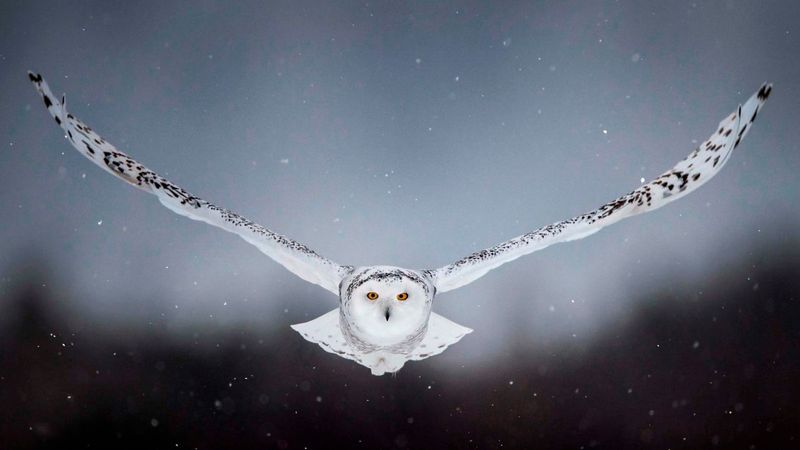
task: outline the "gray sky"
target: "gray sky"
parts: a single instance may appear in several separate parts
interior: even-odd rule
[[[719,176],[691,196],[656,212],[620,223],[586,240],[552,247],[503,267],[472,285],[438,297],[435,311],[478,332],[452,348],[460,358],[480,358],[512,336],[569,340],[612,329],[630,310],[627,298],[668,274],[678,283],[697,282],[724,260],[745,256],[752,239],[781,235],[798,221],[800,90],[800,5],[796,2],[518,2],[397,2],[390,4],[326,2],[93,2],[3,2],[0,6],[0,133],[3,149],[0,155],[0,294],[13,285],[18,263],[33,254],[44,255],[57,275],[42,282],[63,293],[77,309],[106,320],[143,325],[155,316],[171,327],[203,320],[216,328],[248,322],[261,327],[283,327],[321,315],[337,305],[332,294],[301,281],[236,236],[172,214],[151,197],[114,180],[75,152],[50,120],[26,77],[26,69],[42,72],[56,93],[66,92],[70,110],[116,146],[189,191],[302,242],[339,263],[433,268],[537,227],[593,209],[661,173],[685,156],[765,80],[775,83],[774,93],[751,133]]]

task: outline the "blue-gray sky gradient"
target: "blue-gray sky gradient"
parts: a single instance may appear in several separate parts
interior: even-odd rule
[[[588,239],[553,247],[498,269],[473,285],[438,297],[435,311],[478,332],[456,348],[459,358],[482,358],[511,336],[558,340],[581,339],[612,328],[629,310],[629,292],[649,289],[650,281],[670,272],[678,283],[702,280],[720,259],[745,252],[750,238],[779,234],[798,222],[800,90],[800,5],[795,2],[576,2],[572,3],[502,2],[363,4],[332,2],[94,2],[4,2],[0,8],[0,128],[3,138],[0,159],[0,253],[0,293],[13,283],[13,266],[31,252],[45,253],[59,273],[55,280],[42,280],[83,300],[74,306],[102,319],[143,325],[150,316],[176,327],[201,320],[219,328],[247,321],[265,327],[283,327],[321,315],[336,306],[332,295],[298,279],[234,235],[173,215],[154,199],[104,174],[72,149],[49,118],[25,76],[28,68],[43,73],[56,93],[66,92],[69,109],[124,151],[191,192],[300,241],[339,263],[435,267],[545,224],[590,210],[668,169],[713,131],[716,124],[767,80],[776,88],[754,129],[720,175],[696,193],[657,212],[625,221]]]

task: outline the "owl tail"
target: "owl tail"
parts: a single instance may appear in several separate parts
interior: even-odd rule
[[[421,342],[415,347],[401,353],[390,351],[379,350],[368,352],[364,352],[354,348],[346,341],[340,327],[340,314],[337,308],[311,321],[290,326],[308,341],[317,344],[326,351],[354,361],[370,369],[373,375],[380,375],[399,371],[408,360],[421,360],[441,353],[464,336],[474,331],[431,312],[427,331]]]

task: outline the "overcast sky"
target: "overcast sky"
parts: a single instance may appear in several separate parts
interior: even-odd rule
[[[482,350],[499,346],[510,336],[580,338],[608,330],[631,309],[625,300],[667,276],[679,283],[697,282],[727,259],[745,257],[755,238],[781,237],[798,222],[800,90],[800,5],[796,2],[553,2],[396,2],[389,4],[330,2],[92,2],[3,2],[0,6],[0,209],[0,294],[14,284],[20,262],[41,254],[57,274],[45,280],[80,309],[99,318],[143,324],[145,317],[159,317],[176,326],[201,320],[219,328],[246,320],[264,327],[282,327],[323,314],[337,305],[334,295],[298,279],[238,237],[173,214],[151,197],[110,177],[73,150],[50,119],[25,75],[28,68],[42,73],[56,93],[66,92],[70,110],[120,149],[191,192],[304,243],[337,262],[356,265],[385,264],[429,269],[551,222],[583,213],[625,193],[681,160],[764,81],[775,83],[774,93],[748,137],[719,176],[694,194],[654,213],[628,220],[582,241],[556,246],[509,264],[469,286],[437,297],[435,311],[477,331],[459,350],[461,357],[480,357]]]

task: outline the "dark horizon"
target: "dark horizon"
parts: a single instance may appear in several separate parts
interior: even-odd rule
[[[508,340],[507,351],[494,355],[488,364],[466,358],[458,362],[462,376],[452,376],[452,369],[426,362],[410,363],[394,376],[373,377],[368,370],[311,346],[288,328],[267,329],[248,322],[232,328],[199,324],[177,334],[157,321],[145,328],[119,330],[78,313],[67,297],[40,285],[48,276],[41,260],[24,269],[9,297],[12,314],[6,317],[0,400],[8,406],[0,431],[12,448],[332,448],[353,447],[376,448],[790,448],[797,440],[800,357],[800,305],[797,301],[800,235],[792,233],[781,240],[755,240],[743,254],[759,264],[754,269],[741,254],[721,262],[711,280],[676,286],[667,273],[651,292],[637,293],[629,319],[617,322],[614,332],[591,341],[533,343],[523,336]],[[441,355],[455,360],[453,352]]]

